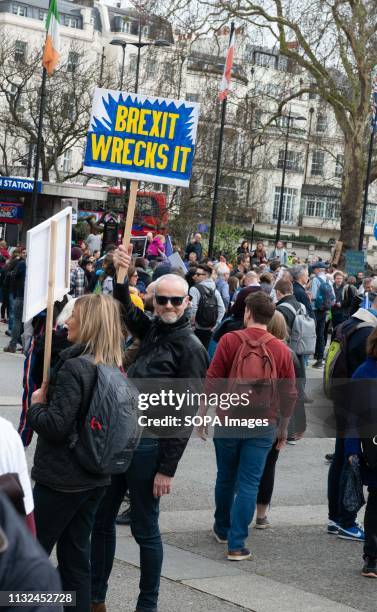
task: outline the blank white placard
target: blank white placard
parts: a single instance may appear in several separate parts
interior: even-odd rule
[[[27,232],[27,259],[23,317],[25,323],[47,307],[48,285],[48,274],[50,262],[50,245],[51,225],[52,221],[57,221],[56,266],[54,300],[61,300],[70,290],[70,260],[72,208],[68,207]]]

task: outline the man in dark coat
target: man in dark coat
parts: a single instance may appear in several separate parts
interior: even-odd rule
[[[308,270],[307,266],[302,265],[298,265],[293,267],[290,271],[293,279],[293,292],[295,297],[297,301],[303,304],[306,308],[308,315],[314,319],[314,313],[306,288],[309,278]]]
[[[188,260],[190,252],[195,252],[197,257],[197,261],[199,262],[202,258],[203,248],[202,249],[201,239],[201,235],[200,233],[196,233],[192,242],[188,243],[185,250],[185,259]]]
[[[125,493],[129,489],[131,508],[131,531],[140,547],[140,592],[136,609],[156,612],[163,553],[158,521],[160,496],[170,493],[177,466],[187,444],[190,432],[174,430],[162,432],[151,431],[144,435],[135,453],[130,467],[125,474],[113,476],[112,483],[99,508],[92,536],[92,592],[93,612],[104,612],[107,585],[115,552],[115,520]],[[142,380],[142,390],[144,394],[153,383],[153,379],[160,379],[159,389],[176,389],[180,379],[186,379],[183,389],[188,389],[197,379],[204,379],[208,363],[208,356],[199,339],[194,335],[187,310],[189,305],[188,284],[181,276],[166,273],[155,281],[153,295],[154,316],[150,318],[131,302],[128,284],[115,283],[113,296],[121,302],[123,319],[127,329],[133,337],[140,339],[140,347],[135,359],[126,372],[135,381],[136,387]],[[120,266],[127,271],[131,263],[131,255],[122,245],[114,254],[114,264],[117,270]],[[160,418],[172,410],[159,405],[156,409]]]

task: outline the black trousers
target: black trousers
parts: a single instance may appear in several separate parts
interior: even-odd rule
[[[275,441],[268,454],[267,457],[262,477],[260,481],[257,499],[257,504],[269,505],[271,500],[274,486],[275,472],[276,462],[279,455],[279,451],[276,447],[277,441]]]
[[[364,556],[373,559],[377,559],[377,488],[368,487],[368,497],[365,511],[364,524],[365,535]]]
[[[79,612],[90,612],[91,600],[90,542],[90,538],[97,509],[107,487],[98,487],[94,489],[73,493],[66,493],[57,491],[38,483],[34,486],[35,517],[38,540],[49,556],[56,544],[58,567],[61,578],[63,591],[76,591],[76,607],[65,607],[65,612],[71,612],[75,609]]]
[[[195,329],[195,334],[199,339],[207,351],[212,335],[212,330],[208,329]]]

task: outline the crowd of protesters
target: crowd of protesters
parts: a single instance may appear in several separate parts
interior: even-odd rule
[[[42,380],[45,312],[23,326],[22,319],[27,253],[21,248],[9,252],[5,243],[0,243],[1,318],[10,341],[3,351],[14,354],[20,346],[26,355],[23,404],[19,432],[26,447],[35,431],[38,436],[31,477],[36,482],[32,496],[20,439],[8,423],[0,419],[0,586],[7,590],[23,585],[2,582],[2,558],[23,525],[18,517],[11,528],[8,515],[15,511],[2,496],[2,475],[14,474],[12,503],[37,541],[34,554],[44,568],[55,545],[60,576],[49,569],[51,584],[62,583],[63,591],[76,591],[76,609],[85,612],[105,612],[108,583],[115,555],[117,517],[126,495],[130,504],[127,521],[140,550],[140,589],[136,612],[157,611],[163,553],[159,524],[159,501],[173,490],[175,474],[192,432],[177,431],[171,436],[141,434],[123,472],[95,470],[83,462],[77,446],[103,371],[126,373],[128,385],[142,386],[155,379],[166,381],[203,381],[207,394],[226,381],[226,390],[237,391],[246,381],[253,394],[246,410],[229,411],[233,425],[218,407],[214,438],[217,469],[213,534],[219,544],[225,545],[229,561],[243,561],[252,555],[245,542],[255,513],[255,528],[266,529],[270,525],[267,514],[273,493],[276,461],[286,442],[294,446],[306,433],[306,406],[314,401],[305,393],[308,368],[322,369],[328,340],[343,332],[347,379],[372,381],[377,378],[377,277],[360,272],[355,278],[316,257],[309,263],[288,252],[281,241],[268,253],[260,240],[253,250],[245,239],[230,262],[223,256],[210,260],[205,254],[200,233],[182,251],[184,268],[174,268],[166,256],[164,235],[149,235],[145,257],[133,257],[132,247],[109,245],[101,257],[99,236],[71,249],[70,294],[55,304],[51,370],[48,384]],[[334,401],[337,437],[328,477],[329,520],[326,531],[343,539],[364,542],[363,576],[377,577],[377,459],[361,440],[359,413],[349,414],[343,397]],[[357,513],[344,505],[345,471],[356,464],[369,491],[364,528],[357,523]],[[357,397],[364,413],[373,412],[373,387],[362,387]],[[125,409],[114,388],[114,411]],[[207,431],[204,419],[196,433],[205,440]],[[94,416],[89,427],[102,430],[102,424]],[[199,415],[206,418],[208,406],[199,405]]]

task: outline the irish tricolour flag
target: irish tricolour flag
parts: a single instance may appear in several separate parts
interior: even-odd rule
[[[234,57],[235,45],[235,33],[233,29],[231,36],[225,62],[224,71],[220,85],[218,97],[222,101],[227,98],[229,90],[231,79],[231,75]]]
[[[49,10],[46,22],[46,27],[47,33],[42,62],[44,67],[49,75],[52,75],[60,60],[60,19],[57,7],[57,0],[50,0]]]

